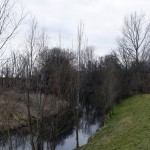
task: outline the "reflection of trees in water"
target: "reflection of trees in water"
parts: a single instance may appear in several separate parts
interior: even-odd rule
[[[45,119],[44,124],[40,145],[41,144],[43,145],[41,146],[44,150],[47,149],[51,149],[52,142],[53,142],[54,146],[55,149],[56,145],[62,145],[63,147],[66,138],[72,135],[74,131],[74,115],[72,111],[68,111],[65,115],[65,117],[60,116],[59,124],[56,116]],[[80,124],[80,131],[88,135],[91,135],[92,131],[91,126],[97,124],[101,122],[101,119],[99,114],[97,110],[92,108],[94,107],[90,105],[86,105],[81,109]],[[14,149],[17,150],[26,150],[30,149],[29,141],[29,137],[28,133],[26,129],[20,129],[22,130],[18,130],[11,132],[11,141]],[[6,135],[8,134],[2,134],[4,135],[0,136],[0,150],[3,149],[7,150],[8,148],[9,150],[9,140],[7,136]],[[36,126],[34,126],[34,138],[35,140],[33,141],[36,141]],[[56,137],[53,136],[56,135]],[[53,140],[54,140],[56,141],[52,141]]]
[[[11,134],[11,141],[13,149],[18,150],[16,149],[24,150],[28,147],[29,143],[29,141],[28,132],[24,131],[23,131],[15,130],[17,131],[12,131]],[[6,135],[8,134],[3,133],[2,135],[1,133],[0,140],[0,150],[3,149],[3,150],[7,150],[11,149],[9,147],[10,141],[8,140],[10,140],[8,136]]]
[[[63,145],[64,141],[67,137],[73,133],[74,126],[73,113],[69,111],[68,110],[63,118],[62,115],[59,119],[59,123],[57,122],[58,120],[57,116],[50,117],[44,120],[44,126],[42,130],[41,140],[40,145],[41,143],[43,145],[39,147],[45,147],[46,149],[50,149],[51,145],[51,141],[52,142],[56,143],[54,145],[55,147],[58,143],[59,144]],[[14,149],[17,150],[29,149],[30,148],[29,141],[29,135],[27,129],[24,130],[26,131],[20,130],[12,131],[11,134],[11,142]],[[2,149],[6,150],[9,149],[9,144],[10,140],[7,135],[8,134],[3,133],[0,137],[0,150]],[[36,142],[37,137],[36,136],[36,123],[34,127],[34,141]],[[27,146],[28,144],[29,146],[29,147]],[[54,140],[56,141],[53,141]]]
[[[62,144],[63,144],[63,140],[72,133],[74,125],[74,120],[73,113],[71,109],[68,109],[66,112],[66,110],[62,112],[62,110],[60,114],[56,114],[55,116],[52,116],[46,119],[44,123],[45,127],[44,125],[43,139],[47,142],[45,143],[49,143],[47,144],[50,145],[51,149],[55,149],[56,145],[61,143]]]
[[[60,122],[62,122],[61,126],[58,127],[57,125],[55,126],[52,125],[54,124],[50,124],[55,122],[55,120],[51,121],[48,121],[46,124],[45,131],[43,137],[43,139],[48,146],[49,148],[52,144],[56,144],[54,146],[56,147],[57,144],[62,145],[64,144],[64,140],[70,135],[73,133],[74,125],[74,123],[73,118],[70,118],[70,112],[68,116],[68,120],[67,122],[63,120]],[[53,141],[54,140],[56,141]],[[52,142],[54,143],[51,143]]]
[[[101,116],[102,116],[100,111],[95,104],[92,99],[88,99],[87,98],[86,103],[83,103],[82,107],[82,111],[81,115],[82,113],[80,124],[80,129],[82,129],[82,131],[86,133],[89,132],[90,132],[90,128],[91,126],[96,124],[98,123],[100,128],[101,124],[102,118]]]

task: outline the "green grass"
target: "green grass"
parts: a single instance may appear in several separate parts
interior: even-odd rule
[[[88,144],[80,148],[80,150],[150,150],[150,95],[148,94],[142,94],[144,95],[139,95],[129,98],[125,100],[121,103],[116,105],[114,108],[114,113],[111,119],[108,120],[103,128],[96,133],[90,140]]]

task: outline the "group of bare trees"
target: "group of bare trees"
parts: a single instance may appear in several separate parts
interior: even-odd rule
[[[27,121],[31,150],[43,150],[43,139],[45,135],[49,137],[50,149],[55,150],[56,147],[58,136],[71,127],[67,125],[72,115],[72,123],[76,128],[76,146],[79,147],[79,126],[80,114],[82,111],[82,107],[90,106],[90,108],[93,108],[103,116],[108,112],[112,115],[113,111],[113,105],[118,101],[133,94],[150,92],[150,22],[146,20],[144,15],[135,13],[125,17],[122,31],[122,35],[117,41],[117,49],[109,55],[102,57],[94,57],[94,48],[91,46],[87,46],[83,47],[83,24],[79,25],[77,39],[77,51],[72,51],[68,49],[56,48],[49,48],[49,37],[47,33],[39,28],[35,19],[32,18],[26,39],[26,42],[23,48],[23,52],[11,52],[8,58],[3,58],[4,55],[7,49],[7,43],[14,35],[25,17],[23,9],[16,18],[14,15],[16,15],[15,8],[17,4],[15,1],[7,0],[3,0],[0,4],[0,65],[0,91],[1,93],[12,90],[23,95],[21,100],[25,106],[27,114]],[[50,131],[46,134],[45,129]],[[48,112],[51,108],[51,113]],[[47,129],[47,124],[50,129]],[[13,112],[9,112],[10,115]]]

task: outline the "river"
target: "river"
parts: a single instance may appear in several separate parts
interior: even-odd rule
[[[0,150],[10,150],[10,144],[12,148],[13,146],[13,150],[31,150],[30,145],[28,132],[24,131],[21,129],[11,133],[11,135],[9,139],[4,134],[1,136],[0,137]],[[89,138],[90,137],[97,132],[95,131],[101,127],[101,118],[97,115],[90,114],[90,115],[82,115],[81,119],[80,117],[79,128],[79,145],[81,146],[87,143]],[[76,148],[76,137],[75,126],[72,126],[72,127],[62,134],[58,141],[57,140],[56,150],[74,150],[72,149]],[[43,139],[43,150],[50,150],[50,148],[49,139],[45,139],[47,138]]]

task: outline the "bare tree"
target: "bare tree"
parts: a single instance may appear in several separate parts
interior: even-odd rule
[[[19,3],[18,3],[14,0],[2,0],[0,4],[0,56],[2,56],[5,52],[6,49],[3,47],[6,46],[7,42],[13,37],[16,32],[18,28],[21,24],[26,15],[25,16],[23,7],[20,7],[20,11],[22,12],[16,12],[15,9],[18,8]],[[17,15],[18,13],[19,15],[19,16]]]
[[[37,25],[37,22],[34,18],[32,21],[31,19],[31,24],[30,29],[28,33],[26,49],[26,57],[25,55],[26,61],[26,83],[27,95],[27,99],[26,104],[28,112],[28,126],[30,138],[30,142],[31,144],[32,150],[37,149],[41,150],[42,149],[43,149],[42,139],[43,125],[43,114],[47,98],[47,88],[45,83],[46,81],[45,73],[41,72],[41,68],[43,67],[43,61],[45,61],[41,59],[41,54],[44,53],[45,57],[47,54],[48,43],[49,37],[48,35],[43,28],[42,33],[39,29]],[[33,127],[32,115],[31,113],[33,108],[30,106],[33,104],[35,104],[36,122],[36,134],[37,140],[36,138],[37,146],[35,144],[33,140]],[[37,99],[33,101],[34,98],[32,100],[33,90],[34,92],[34,97]]]
[[[146,61],[148,57],[148,53],[150,52],[150,21],[146,22],[146,20],[144,14],[138,14],[135,12],[130,15],[126,17],[125,17],[123,26],[122,31],[122,37],[119,38],[117,42],[118,44],[118,51],[121,58],[121,62],[123,62],[126,69],[130,68],[129,67],[134,65],[134,67],[135,71],[133,73],[134,84],[133,82],[135,92],[138,92],[140,89],[140,71],[139,62],[142,61]]]
[[[121,57],[122,61],[125,65],[127,68],[129,65],[129,61],[135,61],[137,66],[139,62],[139,60],[143,60],[147,59],[147,55],[150,50],[150,36],[149,38],[150,32],[150,24],[149,20],[147,23],[144,14],[138,14],[135,12],[126,17],[125,17],[123,26],[122,31],[122,37],[121,37],[117,40],[118,46],[118,51]]]
[[[47,88],[45,84],[46,80],[45,73],[41,72],[41,68],[44,66],[42,65],[44,60],[41,59],[41,54],[44,53],[44,55],[47,55],[47,51],[46,48],[48,47],[48,43],[49,37],[47,33],[46,33],[44,29],[43,29],[41,33],[39,34],[38,39],[37,48],[38,52],[35,59],[36,59],[36,62],[34,71],[36,70],[35,74],[36,82],[36,115],[36,124],[37,128],[36,132],[37,136],[37,148],[38,150],[42,150],[43,148],[43,142],[42,138],[44,122],[43,124],[43,115],[45,106],[47,99]]]
[[[28,115],[28,127],[30,138],[30,142],[32,150],[35,150],[35,145],[33,139],[33,129],[32,124],[31,107],[31,98],[30,93],[31,95],[32,80],[33,70],[35,62],[36,54],[37,38],[37,23],[35,19],[32,19],[31,21],[31,25],[28,35],[27,39],[26,52],[26,56],[27,54],[26,59],[26,86],[27,98],[26,103]]]
[[[79,137],[78,133],[79,127],[79,109],[80,103],[79,105],[80,101],[80,75],[81,67],[80,69],[81,61],[81,48],[83,40],[83,34],[84,26],[81,22],[78,28],[77,42],[78,42],[77,44],[78,48],[77,46],[78,54],[78,68],[77,72],[78,70],[77,81],[77,94],[76,109],[76,146],[78,149],[79,145]]]

